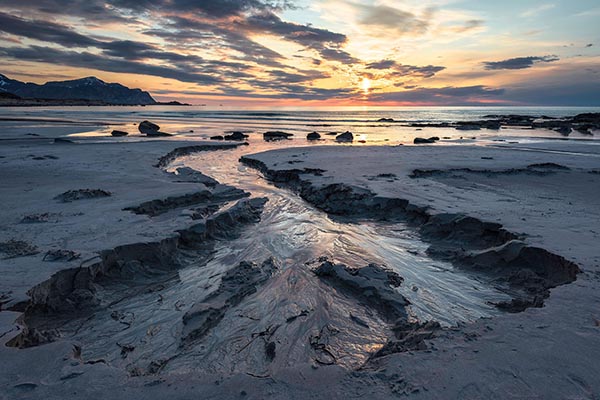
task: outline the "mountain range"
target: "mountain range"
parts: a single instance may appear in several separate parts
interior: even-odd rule
[[[27,83],[12,79],[0,74],[0,99],[16,101],[15,96],[21,100],[38,103],[46,100],[50,103],[64,102],[71,104],[78,101],[91,105],[151,105],[160,104],[147,92],[140,89],[131,89],[118,83],[107,83],[95,77],[88,77],[80,79],[64,81],[53,81],[43,84]]]

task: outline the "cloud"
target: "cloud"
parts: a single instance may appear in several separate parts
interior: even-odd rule
[[[30,46],[25,48],[5,47],[0,47],[0,54],[4,57],[13,58],[22,61],[30,61],[47,63],[59,65],[100,70],[104,71],[122,73],[141,74],[155,76],[187,82],[201,84],[215,84],[223,81],[220,77],[202,73],[192,68],[182,68],[153,65],[145,63],[108,57],[88,52],[81,52],[62,50],[48,47],[36,46]]]
[[[55,43],[71,47],[91,47],[96,46],[102,42],[81,34],[65,26],[48,21],[42,20],[27,20],[6,13],[0,12],[0,30],[7,33],[18,36],[31,38],[36,40]]]
[[[433,77],[437,73],[447,68],[443,66],[436,66],[432,65],[422,66],[406,65],[398,63],[393,60],[380,60],[382,61],[373,62],[366,64],[366,69],[377,70],[390,70],[402,76],[418,77],[425,78]]]
[[[386,102],[407,102],[436,105],[458,105],[481,104],[483,99],[493,99],[498,98],[505,93],[505,89],[492,88],[481,85],[458,87],[451,86],[439,88],[427,88],[421,87],[410,90],[383,93],[372,95],[372,100]]]
[[[463,33],[472,31],[481,28],[484,24],[485,21],[478,19],[472,19],[467,21],[462,25],[454,26],[450,28],[453,32],[458,33]]]
[[[558,61],[560,59],[555,55],[548,55],[546,56],[534,56],[513,58],[500,61],[488,61],[483,63],[486,70],[508,70],[525,69],[533,67],[536,63],[546,63]]]
[[[401,35],[417,35],[424,34],[428,28],[434,12],[432,8],[426,9],[421,17],[411,12],[384,5],[366,5],[354,3],[354,6],[359,10],[360,14],[359,24],[369,27],[382,28],[388,31],[392,31]]]

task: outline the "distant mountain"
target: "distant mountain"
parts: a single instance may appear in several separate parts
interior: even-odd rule
[[[23,99],[63,100],[67,101],[80,100],[93,103],[113,105],[151,105],[158,104],[149,93],[140,89],[131,89],[123,85],[116,83],[107,83],[95,77],[90,77],[74,80],[48,82],[42,85],[31,83],[27,83],[12,79],[0,74],[0,93],[7,92],[17,96]]]

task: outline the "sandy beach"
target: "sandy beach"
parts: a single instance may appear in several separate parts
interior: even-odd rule
[[[593,398],[598,388],[600,259],[595,245],[599,234],[600,150],[593,140],[448,141],[429,145],[352,145],[327,142],[315,146],[306,141],[264,142],[259,130],[245,142],[200,140],[186,137],[117,139],[102,135],[67,136],[52,123],[38,137],[29,135],[30,127],[16,129],[0,143],[2,210],[1,358],[10,366],[0,377],[3,398],[77,398],[102,395],[111,386],[111,399],[136,396],[185,398],[201,392],[204,398],[346,398],[410,396],[417,398],[505,398]]]

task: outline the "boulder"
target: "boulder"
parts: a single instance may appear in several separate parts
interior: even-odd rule
[[[158,132],[161,128],[159,126],[146,120],[146,121],[141,122],[138,126],[139,131],[144,134],[151,135]]]
[[[112,136],[115,137],[120,137],[127,136],[128,134],[128,132],[117,130],[113,130],[111,133]]]
[[[241,133],[243,132],[235,131],[237,132],[233,132],[229,135],[225,135],[224,138],[223,136],[224,140],[238,141],[242,141],[249,137],[248,136],[248,135]]]
[[[376,122],[394,122],[394,119],[390,118],[381,118]]]
[[[572,131],[572,130],[571,126],[565,125],[553,129],[557,132],[564,136],[569,136]]]
[[[210,139],[213,140],[224,140],[224,137],[220,135],[215,135],[217,136],[211,136]]]
[[[321,137],[321,135],[317,132],[312,132],[307,135],[307,140],[319,140]]]
[[[285,132],[279,131],[268,131],[263,134],[263,137],[265,141],[281,140],[285,140],[294,135]]]
[[[351,142],[354,140],[354,136],[353,135],[350,131],[347,131],[337,136],[335,140],[338,142]]]
[[[418,137],[414,139],[413,143],[416,144],[429,144],[436,143],[435,137],[429,138],[422,138]]]

